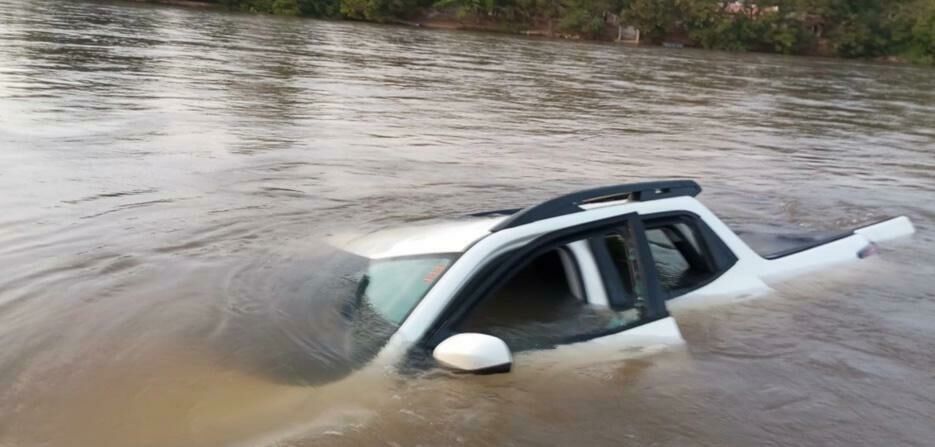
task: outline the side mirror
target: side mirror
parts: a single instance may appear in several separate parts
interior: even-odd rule
[[[437,362],[444,366],[458,371],[482,374],[509,372],[512,364],[512,356],[506,343],[499,338],[489,335],[477,333],[461,333],[448,338],[434,348],[433,355]]]

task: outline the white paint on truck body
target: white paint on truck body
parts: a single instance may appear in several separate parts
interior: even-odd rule
[[[491,232],[505,217],[466,220],[415,229],[404,240],[394,239],[389,235],[375,235],[381,244],[358,243],[355,253],[366,253],[369,257],[378,258],[425,253],[463,252],[413,310],[392,337],[379,356],[380,361],[391,362],[401,356],[424,336],[442,315],[458,291],[479,271],[502,254],[519,247],[551,232],[587,223],[632,213],[643,215],[676,211],[686,211],[699,216],[736,256],[737,262],[714,281],[689,293],[666,302],[669,309],[712,305],[742,300],[761,295],[771,290],[768,284],[858,260],[858,253],[873,242],[882,242],[913,234],[914,228],[907,217],[899,217],[856,230],[852,235],[796,253],[770,260],[759,255],[702,203],[689,195],[641,202],[622,201],[583,206],[581,211]],[[652,340],[669,342],[682,339],[674,320],[667,318],[616,334],[591,340],[585,343],[627,343]],[[607,296],[601,283],[601,276],[587,243],[571,243],[568,248],[578,262],[589,304],[607,306]],[[583,343],[567,345],[580,347]]]

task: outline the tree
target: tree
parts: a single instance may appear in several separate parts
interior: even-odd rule
[[[645,40],[658,43],[678,26],[679,18],[675,0],[633,0],[621,11],[624,22],[639,28],[642,36]]]
[[[892,30],[892,45],[890,53],[899,55],[915,63],[935,64],[935,0],[918,0],[910,3],[903,4],[896,13],[890,22]]]
[[[419,5],[419,0],[340,0],[340,10],[341,14],[348,18],[383,22],[390,19],[402,17],[413,14],[417,9]]]
[[[603,34],[606,27],[608,14],[618,14],[625,5],[624,0],[564,0],[560,7],[561,14],[559,18],[558,26],[561,30],[591,38],[597,37]]]

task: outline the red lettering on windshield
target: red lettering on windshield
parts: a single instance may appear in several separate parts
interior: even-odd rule
[[[424,281],[430,284],[434,282],[444,271],[446,267],[446,263],[442,263],[437,265],[425,276]]]

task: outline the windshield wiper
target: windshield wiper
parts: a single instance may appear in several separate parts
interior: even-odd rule
[[[358,282],[356,290],[352,299],[345,303],[342,309],[342,315],[349,320],[354,317],[355,313],[361,306],[365,292],[370,282],[370,275],[364,274]]]
[[[357,289],[355,293],[354,300],[355,304],[359,305],[370,283],[370,277],[368,274],[364,274],[359,281]]]

